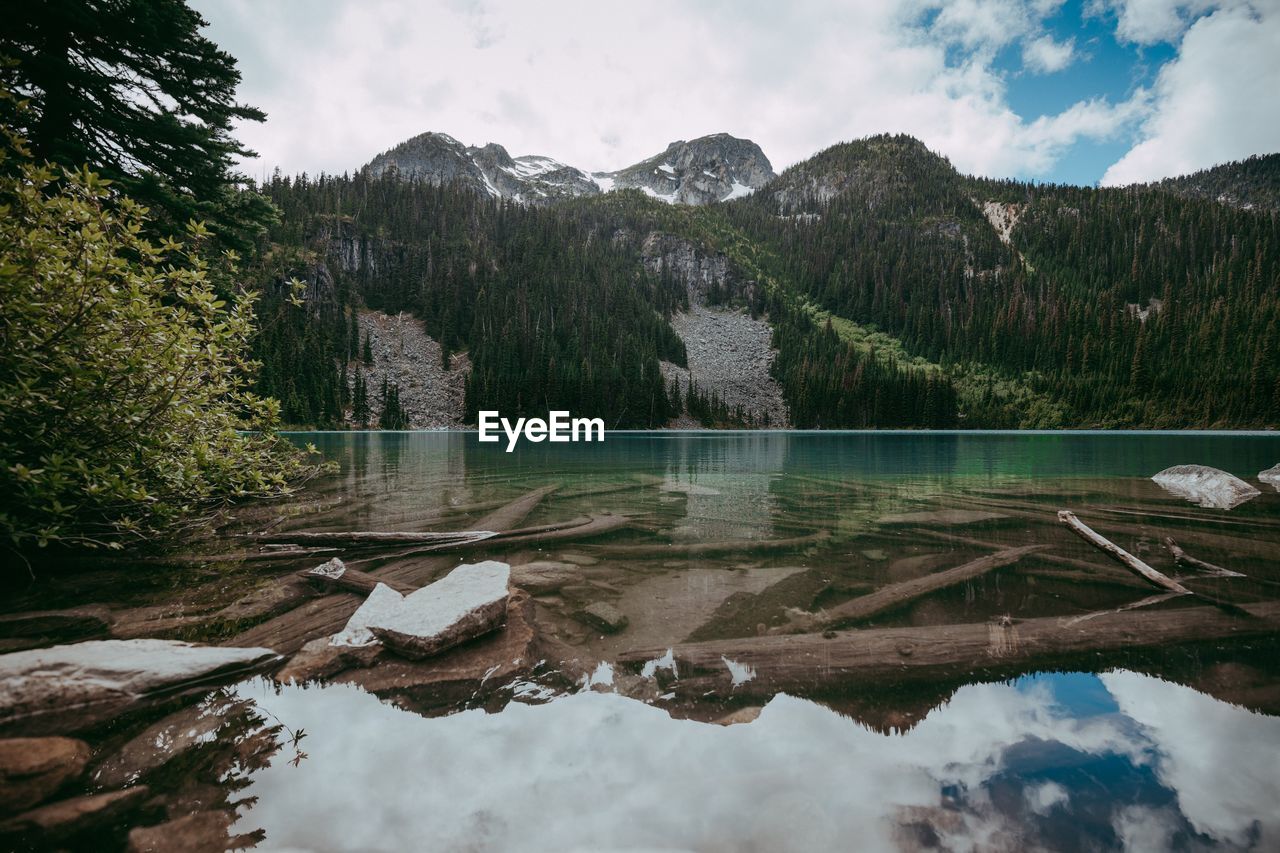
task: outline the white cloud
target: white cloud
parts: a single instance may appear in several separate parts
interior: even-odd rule
[[[1052,36],[1045,35],[1023,44],[1022,58],[1024,66],[1036,73],[1053,73],[1062,70],[1071,64],[1074,57],[1075,45],[1074,38],[1060,42],[1054,40]]]
[[[1142,44],[1152,44],[1160,42],[1175,42],[1194,17],[1224,3],[1211,0],[1112,0],[1104,6],[1117,14],[1117,36],[1122,40]]]
[[[1196,21],[1184,34],[1178,55],[1161,69],[1154,87],[1151,113],[1142,126],[1138,143],[1104,174],[1103,185],[1122,185],[1186,173],[1253,154],[1280,151],[1280,110],[1275,94],[1280,81],[1280,9],[1239,6],[1217,11]]]
[[[965,171],[998,176],[1042,176],[1078,138],[1111,136],[1132,116],[1125,106],[1085,100],[1056,115],[1026,121],[1009,108],[1003,73],[992,64],[998,49],[1044,38],[1042,22],[1059,5],[1053,0],[870,0],[861,3],[777,4],[762,0],[610,4],[570,0],[553,5],[465,0],[340,2],[196,0],[213,25],[209,35],[242,61],[242,98],[269,113],[266,125],[244,125],[240,135],[262,158],[245,169],[256,176],[278,165],[287,172],[351,171],[390,146],[426,130],[444,131],[469,144],[502,143],[514,154],[546,154],[587,169],[617,168],[661,151],[671,140],[724,131],[756,140],[779,169],[835,142],[881,132],[911,132]],[[1046,67],[1062,61],[1063,45],[1051,41],[1028,50]]]

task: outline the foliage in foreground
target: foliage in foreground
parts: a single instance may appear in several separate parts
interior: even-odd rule
[[[229,306],[216,297],[215,279],[235,273],[230,252],[212,268],[198,253],[204,227],[192,223],[189,241],[154,243],[143,237],[146,209],[108,189],[108,182],[88,171],[56,173],[53,168],[19,163],[0,183],[0,398],[0,533],[17,549],[54,542],[119,545],[122,540],[173,534],[183,523],[227,499],[281,495],[311,469],[307,457],[275,433],[279,405],[248,390],[256,365],[246,356],[253,327],[252,296],[242,293]]]

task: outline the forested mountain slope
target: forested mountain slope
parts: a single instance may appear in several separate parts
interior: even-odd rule
[[[534,207],[496,198],[466,185],[404,179],[395,172],[313,180],[277,178],[263,189],[283,211],[264,264],[263,390],[280,396],[293,423],[337,424],[353,420],[353,363],[362,357],[351,314],[358,306],[414,314],[444,353],[467,353],[466,417],[483,407],[527,415],[558,408],[604,417],[610,426],[660,427],[685,412],[707,425],[761,425],[765,414],[748,400],[724,404],[725,388],[673,389],[659,364],[686,365],[685,345],[669,320],[689,309],[688,271],[646,260],[645,247],[660,239],[685,245],[694,266],[713,263],[727,270],[702,296],[708,305],[739,309],[771,327],[774,353],[768,367],[782,392],[791,425],[803,427],[1260,427],[1280,425],[1280,223],[1273,212],[1181,196],[1160,188],[1092,189],[968,178],[910,136],[880,136],[835,146],[789,169],[747,197],[699,207],[665,204],[634,190],[597,194]],[[284,282],[295,275],[311,285],[301,306],[288,301]]]
[[[1186,197],[1213,200],[1241,208],[1273,211],[1280,210],[1280,153],[1252,156],[1244,160],[1220,165],[1187,175],[1170,178],[1148,185],[1153,188],[1163,190]]]

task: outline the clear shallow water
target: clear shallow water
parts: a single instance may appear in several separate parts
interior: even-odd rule
[[[618,662],[635,649],[658,652],[688,642],[750,642],[785,623],[791,610],[822,611],[1016,545],[1043,546],[1017,563],[872,617],[855,631],[900,633],[899,653],[919,660],[934,651],[916,638],[957,626],[1072,624],[1148,599],[1153,590],[1059,523],[1056,512],[1068,508],[1114,542],[1203,594],[1243,605],[1280,598],[1280,494],[1255,476],[1280,461],[1280,435],[1181,433],[609,433],[604,444],[523,444],[511,455],[466,433],[296,433],[342,467],[289,502],[244,509],[225,532],[472,530],[530,491],[552,487],[514,526],[538,526],[609,514],[627,522],[597,538],[501,545],[461,556],[341,551],[351,565],[418,586],[477,559],[557,562],[572,579],[534,596],[525,611],[532,639],[512,652],[503,633],[424,664],[383,661],[302,686],[255,680],[210,695],[226,723],[193,754],[160,762],[140,775],[177,813],[239,804],[236,829],[274,850],[911,850],[1280,849],[1280,637],[1185,637],[1147,649],[1114,648],[993,663],[980,656],[908,681],[905,667],[851,675],[819,667],[794,689],[771,690],[766,673],[703,693],[698,679],[645,679]],[[241,555],[129,573],[127,583],[74,584],[58,606],[95,603],[104,590],[181,623],[184,638],[295,650],[302,641],[285,614],[230,624],[203,615],[259,596],[334,553],[256,560],[234,536],[218,544]],[[1261,494],[1229,511],[1202,508],[1161,490],[1149,477],[1166,467],[1190,462],[1221,468],[1259,486]],[[1246,576],[1210,577],[1174,563],[1166,536],[1196,557]],[[600,602],[628,617],[625,629],[609,634],[583,620],[581,611]],[[104,749],[136,737],[172,707],[111,727]],[[1135,609],[1136,618],[1204,604],[1177,598]]]
[[[980,674],[918,684],[841,682],[830,689],[699,702],[639,689],[606,667],[594,671],[594,688],[549,686],[557,660],[484,696],[437,703],[420,693],[345,684],[280,687],[256,680],[236,691],[284,729],[278,754],[244,778],[256,805],[242,815],[238,830],[264,829],[268,848],[371,850],[909,850],[1280,849],[1280,678],[1274,641],[1170,646],[1136,655],[1077,656],[1062,672],[1031,671],[1000,682]],[[1170,574],[1184,575],[1160,543],[1167,534],[1201,558],[1250,575],[1246,580],[1196,579],[1200,587],[1243,602],[1269,599],[1280,577],[1280,497],[1273,488],[1231,511],[1201,509],[1156,487],[1149,476],[1172,464],[1205,463],[1257,483],[1256,473],[1280,461],[1280,436],[1231,434],[611,433],[603,445],[528,445],[508,454],[465,433],[300,435],[343,465],[343,474],[319,486],[281,529],[463,529],[490,505],[551,483],[560,486],[523,523],[536,525],[603,510],[630,515],[636,525],[602,540],[508,553],[510,562],[583,557],[583,585],[536,598],[537,628],[586,661],[607,661],[630,648],[658,648],[684,640],[748,637],[779,620],[785,607],[820,608],[1008,546],[1036,542],[1077,566],[1031,561],[874,619],[867,627],[911,628],[979,622],[998,616],[1072,618],[1142,600],[1150,591],[1117,581],[1115,566],[1056,522],[1056,509],[1072,509],[1115,541]],[[631,621],[615,636],[587,629],[572,614],[592,599],[613,602]],[[597,545],[669,545],[669,551],[620,556],[594,550]],[[711,542],[747,543],[729,553],[686,555],[681,547]],[[776,551],[766,544],[816,532],[828,538]],[[726,726],[713,722],[746,706],[745,722]],[[301,746],[290,746],[288,732],[306,730]],[[967,511],[991,516],[957,524]]]

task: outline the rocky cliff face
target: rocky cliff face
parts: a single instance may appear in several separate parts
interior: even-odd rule
[[[493,142],[482,147],[468,147],[446,134],[429,132],[419,135],[375,157],[365,168],[374,176],[389,173],[445,184],[462,183],[478,192],[523,203],[544,204],[567,198],[597,194],[615,189],[635,188],[669,203],[697,205],[742,197],[776,177],[766,156],[756,143],[722,133],[670,144],[664,152],[618,171],[590,173],[544,156],[511,157],[504,147]]]
[[[685,397],[692,381],[703,392],[717,392],[730,408],[740,407],[761,425],[782,429],[790,424],[781,388],[770,372],[774,357],[771,325],[762,318],[753,318],[748,311],[725,304],[711,305],[708,300],[713,293],[730,300],[748,296],[754,284],[738,277],[724,255],[707,253],[688,240],[654,232],[641,244],[644,267],[657,274],[667,269],[688,288],[689,310],[674,314],[670,323],[686,345],[688,368],[664,362],[660,364],[666,381],[676,379]],[[682,416],[671,425],[678,427],[698,427],[691,419]]]
[[[456,428],[465,424],[464,402],[466,377],[471,368],[466,354],[453,355],[449,370],[443,370],[440,345],[426,334],[418,318],[402,313],[395,315],[364,309],[359,312],[358,323],[361,339],[368,337],[373,360],[371,366],[355,361],[349,381],[353,391],[357,375],[364,377],[369,395],[370,405],[375,421],[383,403],[381,388],[383,379],[399,387],[401,404],[409,415],[409,429]]]

